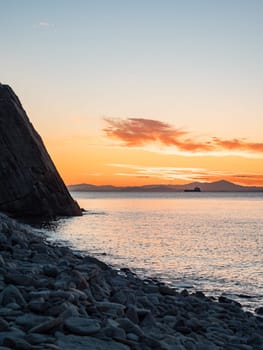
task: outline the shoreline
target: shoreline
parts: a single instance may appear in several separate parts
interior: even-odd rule
[[[49,242],[32,228],[0,214],[0,349],[63,350],[105,350],[127,350],[132,349],[141,350],[207,350],[234,349],[263,350],[263,318],[243,310],[240,304],[222,296],[215,300],[215,298],[206,296],[201,292],[190,293],[186,290],[180,292],[160,282],[151,279],[145,280],[139,278],[126,267],[118,271],[93,257],[80,255],[69,248]],[[259,308],[258,312],[263,314],[263,308]]]

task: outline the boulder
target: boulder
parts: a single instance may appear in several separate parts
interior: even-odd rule
[[[47,151],[41,138],[34,128],[29,119],[18,98],[10,87],[7,85],[0,84],[0,193],[0,210],[14,216],[38,216],[42,217],[73,216],[81,215],[81,210],[78,205],[71,197],[65,185]]]

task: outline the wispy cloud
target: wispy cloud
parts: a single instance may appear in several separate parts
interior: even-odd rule
[[[40,21],[34,25],[34,27],[44,29],[50,29],[55,27],[55,25],[47,21]]]
[[[214,137],[206,140],[200,140],[196,137],[193,137],[189,131],[174,127],[167,123],[160,121],[142,118],[114,119],[116,118],[104,118],[107,125],[103,130],[107,137],[121,141],[126,146],[130,147],[143,146],[156,143],[168,147],[175,147],[177,150],[194,153],[205,152],[231,151],[232,152],[242,152],[263,153],[263,143],[255,143],[249,142],[244,139],[234,138],[236,139],[225,140],[218,137]]]
[[[231,171],[214,170],[210,170],[205,168],[185,167],[153,167],[136,165],[113,163],[115,164],[107,164],[111,166],[121,170],[115,173],[115,175],[120,176],[142,177],[149,178],[155,178],[157,182],[164,182],[176,180],[183,180],[189,182],[197,181],[204,182],[208,181],[209,182],[224,179],[234,182],[238,183],[249,184],[257,183],[263,185],[263,176],[257,173],[250,172],[242,173]],[[120,169],[122,169],[127,169],[124,171]]]
[[[40,26],[38,27],[50,27],[50,23],[45,21],[40,21],[38,25]]]

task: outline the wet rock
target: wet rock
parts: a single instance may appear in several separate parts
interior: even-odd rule
[[[165,285],[160,285],[159,288],[159,292],[163,295],[173,295],[171,296],[177,295],[177,291],[173,288],[169,287]]]

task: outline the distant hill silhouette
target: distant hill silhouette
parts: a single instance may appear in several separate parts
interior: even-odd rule
[[[100,186],[89,184],[83,184],[69,185],[68,188],[70,191],[93,192],[137,192],[135,191],[144,192],[159,192],[163,191],[172,192],[182,192],[186,189],[190,190],[198,186],[202,192],[263,192],[263,187],[249,186],[241,186],[225,180],[220,181],[212,182],[211,183],[207,182],[195,182],[184,185],[170,185],[158,184],[154,185],[134,186],[119,187],[110,185],[106,185]]]

